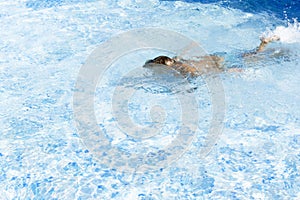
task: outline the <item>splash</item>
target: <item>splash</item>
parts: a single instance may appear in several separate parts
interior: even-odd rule
[[[271,37],[275,35],[280,37],[280,41],[284,43],[300,43],[300,23],[295,19],[294,18],[293,22],[288,22],[288,23],[287,27],[281,26],[276,27],[276,29],[272,31],[269,30],[264,33],[263,33],[262,37]]]

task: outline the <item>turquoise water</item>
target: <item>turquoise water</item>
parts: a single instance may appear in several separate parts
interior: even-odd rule
[[[299,120],[300,80],[299,76],[300,32],[299,23],[291,18],[283,19],[268,12],[248,12],[219,4],[194,2],[153,0],[147,1],[130,0],[110,1],[22,1],[8,2],[0,1],[0,92],[2,100],[0,104],[1,115],[0,156],[0,189],[1,199],[300,199],[300,192],[300,124]],[[171,162],[154,170],[147,170],[140,172],[123,170],[122,166],[111,167],[92,151],[78,130],[74,113],[74,94],[79,73],[91,53],[100,45],[119,34],[132,29],[154,27],[174,31],[194,40],[209,54],[216,53],[224,55],[228,66],[239,66],[243,72],[220,74],[225,98],[225,115],[222,132],[218,138],[217,143],[205,158],[197,156],[203,147],[212,116],[212,108],[211,97],[204,80],[200,78],[193,81],[199,88],[193,93],[182,93],[196,96],[199,119],[197,130],[189,132],[194,135],[193,140],[183,154],[178,156]],[[178,103],[178,97],[168,89],[177,89],[178,79],[169,76],[165,79],[159,80],[160,85],[154,85],[155,81],[142,66],[145,61],[161,54],[174,55],[170,52],[156,49],[144,49],[129,53],[114,61],[101,80],[98,80],[94,101],[97,124],[106,135],[112,146],[125,153],[134,151],[140,154],[162,148],[176,137],[182,120],[182,111],[187,105]],[[119,86],[133,88],[136,92],[128,104],[129,116],[135,124],[155,126],[155,122],[151,121],[151,107],[159,105],[166,113],[164,125],[159,136],[141,140],[130,138],[118,125],[112,107],[113,90]],[[242,52],[253,49],[258,45],[260,36],[278,34],[282,41],[270,45],[266,52],[251,61],[241,60],[239,56]],[[133,78],[119,75],[127,73],[131,69],[138,69]]]

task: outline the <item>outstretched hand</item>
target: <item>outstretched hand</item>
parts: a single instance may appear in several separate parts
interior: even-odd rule
[[[261,42],[266,43],[266,44],[272,42],[281,40],[280,39],[280,37],[276,35],[274,35],[270,37],[262,37],[260,38]]]

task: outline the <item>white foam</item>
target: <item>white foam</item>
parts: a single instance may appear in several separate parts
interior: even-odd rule
[[[284,43],[300,43],[300,24],[295,18],[294,21],[292,23],[288,23],[288,25],[287,27],[281,26],[276,27],[276,29],[272,31],[268,31],[262,34],[264,35],[261,36],[266,37],[270,37],[275,35],[280,37],[280,41]]]

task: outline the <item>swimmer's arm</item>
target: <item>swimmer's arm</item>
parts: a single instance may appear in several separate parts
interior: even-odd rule
[[[280,40],[279,36],[274,35],[274,36],[266,38],[263,37],[259,39],[261,40],[261,41],[259,46],[253,51],[249,52],[243,54],[243,57],[254,55],[260,52],[263,52],[268,44],[271,42],[278,41]]]

